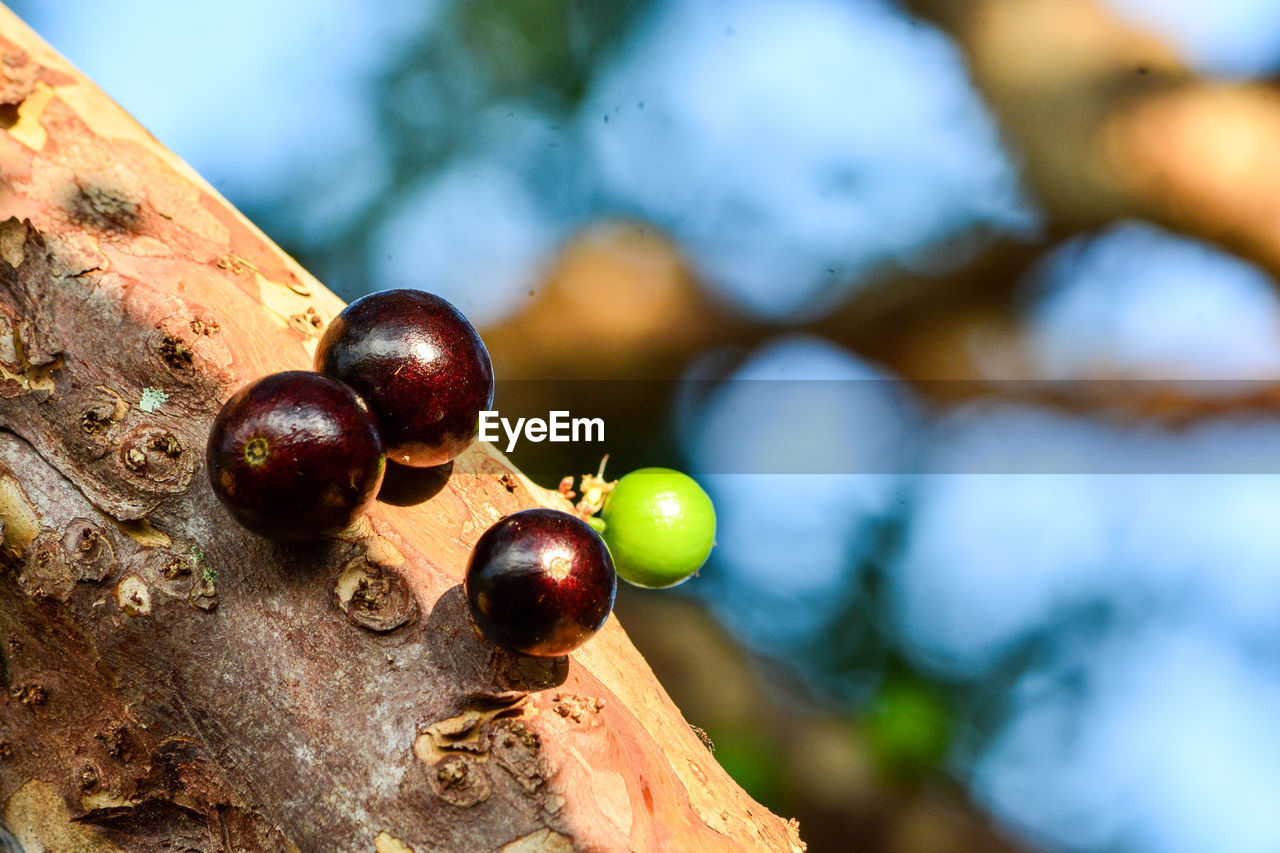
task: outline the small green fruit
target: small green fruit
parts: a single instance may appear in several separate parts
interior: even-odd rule
[[[716,524],[714,508],[708,495],[692,478],[675,470],[664,468],[641,468],[622,477],[608,495],[602,513],[605,525],[604,538],[610,550],[618,576],[639,587],[664,588],[681,583],[698,571],[706,561],[714,544]]]

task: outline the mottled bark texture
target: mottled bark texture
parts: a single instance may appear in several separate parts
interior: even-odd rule
[[[506,654],[478,639],[469,624],[459,583],[471,546],[503,514],[560,500],[530,483],[488,446],[466,452],[443,483],[434,473],[395,485],[396,496],[340,540],[313,546],[281,545],[249,534],[231,522],[209,489],[202,459],[207,429],[220,404],[239,384],[272,371],[308,367],[319,334],[341,304],[14,17],[0,6],[0,589],[0,820],[28,851],[659,850],[800,849],[795,827],[752,802],[724,773],[676,709],[615,621],[570,659],[536,660]]]

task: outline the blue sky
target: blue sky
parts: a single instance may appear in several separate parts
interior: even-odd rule
[[[456,157],[419,185],[394,184],[387,164],[390,140],[378,138],[369,88],[414,32],[437,25],[439,4],[389,3],[367,16],[350,0],[313,3],[119,3],[108,16],[90,2],[56,4],[19,3],[17,9],[166,143],[239,205],[263,212],[288,241],[314,246],[331,239],[345,209],[356,215],[379,194],[400,200],[363,252],[367,289],[418,280],[484,319],[497,319],[574,226],[603,215],[638,216],[668,228],[710,284],[746,309],[770,316],[813,315],[886,267],[959,263],[990,233],[1027,234],[1037,223],[990,114],[972,87],[959,50],[942,34],[877,2],[733,0],[715,4],[659,2],[602,66],[574,116],[544,115],[528,104],[498,104],[476,115],[451,116],[466,129]],[[428,79],[411,88],[423,133],[439,132],[441,102]],[[473,68],[450,68],[449,86],[464,86]]]
[[[885,266],[913,264],[927,248],[972,231],[1028,233],[1037,223],[988,111],[972,88],[958,48],[932,27],[906,19],[887,4],[806,0],[783,3],[753,0],[706,4],[672,1],[657,4],[654,14],[599,76],[580,118],[595,155],[604,192],[617,205],[670,228],[715,287],[752,310],[775,317],[816,312]]]
[[[1264,76],[1280,69],[1280,3],[1274,0],[1119,0],[1104,0],[1105,4],[1135,26],[1159,36],[1175,47],[1189,66],[1203,73],[1230,78]]]
[[[1045,378],[1064,379],[1109,376],[1132,378],[1247,379],[1280,375],[1280,303],[1273,280],[1259,268],[1212,246],[1142,222],[1120,222],[1099,233],[1077,237],[1049,252],[1023,286],[1031,356],[1036,370]]]

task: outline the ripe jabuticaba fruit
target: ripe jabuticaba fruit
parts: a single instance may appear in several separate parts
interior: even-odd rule
[[[225,404],[212,425],[207,451],[207,465],[212,486],[219,499],[242,525],[260,535],[283,540],[312,540],[334,535],[350,525],[374,501],[385,470],[385,448],[372,413],[354,391],[334,379],[310,372],[290,371],[270,375],[241,388]]]
[[[583,644],[604,625],[612,609],[618,581],[605,542],[583,521],[566,513],[548,509],[532,509],[509,515],[488,529],[478,540],[466,571],[464,587],[473,621],[482,636],[502,648],[528,655],[546,657],[565,655]]]
[[[316,370],[350,385],[365,399],[376,417],[391,461],[416,467],[438,466],[461,454],[477,438],[479,411],[491,408],[493,399],[493,372],[488,352],[476,331],[461,313],[445,300],[423,291],[402,289],[377,292],[354,301],[329,324],[315,355]]]

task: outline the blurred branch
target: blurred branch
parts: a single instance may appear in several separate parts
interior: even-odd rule
[[[1046,246],[1124,217],[1142,217],[1223,244],[1280,276],[1280,170],[1270,153],[1280,149],[1280,93],[1269,85],[1202,82],[1189,72],[1166,44],[1125,24],[1093,0],[910,0],[908,7],[952,34],[968,54],[977,84],[995,111],[1023,164],[1026,183],[1048,215],[1047,232],[1036,242],[995,244],[971,261],[946,273],[924,275],[890,271],[855,291],[840,308],[801,327],[752,321],[710,297],[662,234],[634,225],[602,225],[577,236],[529,307],[489,332],[496,358],[508,376],[589,376],[672,377],[710,347],[747,349],[772,336],[790,331],[813,332],[882,363],[903,376],[926,379],[1031,378],[1016,317],[1015,287]],[[653,428],[666,417],[661,401],[629,401],[628,415]]]
[[[585,379],[678,378],[690,357],[710,347],[752,341],[762,337],[763,327],[710,297],[699,285],[675,245],[657,229],[640,223],[605,221],[581,231],[568,242],[525,309],[484,332],[497,374],[509,379]]]
[[[1273,153],[1280,148],[1280,91],[1263,84],[1205,82],[1186,70],[1170,46],[1126,24],[1093,0],[977,0],[971,3],[911,0],[907,7],[953,34],[969,55],[976,80],[1025,163],[1025,176],[1056,227],[1091,228],[1118,218],[1141,217],[1218,242],[1280,275],[1280,170]]]
[[[617,611],[628,632],[693,724],[707,729],[719,757],[733,745],[718,736],[731,732],[754,743],[774,778],[776,797],[804,823],[811,850],[854,850],[896,853],[1012,853],[1023,848],[998,834],[984,814],[970,803],[960,787],[937,770],[915,783],[894,782],[877,765],[866,724],[845,714],[814,706],[796,687],[787,688],[784,667],[769,672],[747,658],[701,606],[685,597],[626,588],[619,591]]]

